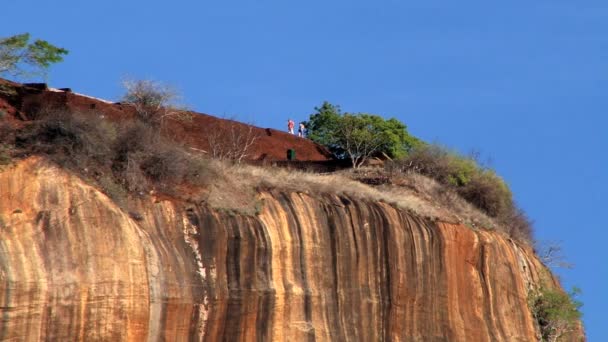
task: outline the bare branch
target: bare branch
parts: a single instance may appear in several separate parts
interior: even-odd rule
[[[259,136],[254,127],[249,126],[247,127],[233,122],[229,122],[228,127],[222,129],[219,125],[211,127],[207,136],[207,140],[209,144],[209,153],[214,158],[225,160],[231,160],[239,163],[250,155],[251,148],[257,140]]]

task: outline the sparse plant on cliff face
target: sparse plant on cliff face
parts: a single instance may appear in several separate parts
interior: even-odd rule
[[[53,45],[43,40],[36,40],[30,44],[30,33],[24,33],[4,38],[0,38],[0,74],[9,74],[22,77],[25,76],[44,75],[52,63],[57,63],[62,61],[64,55],[68,54],[68,50]]]
[[[554,268],[556,267],[569,269],[574,268],[572,264],[566,261],[563,251],[561,243],[554,241],[535,241],[535,251],[541,261],[547,266]]]
[[[529,305],[532,314],[538,326],[541,341],[556,342],[568,334],[577,330],[582,313],[580,312],[581,302],[575,298],[580,294],[580,289],[575,288],[569,293],[562,292],[561,290],[544,287],[541,286],[539,289],[531,291],[529,297]]]
[[[181,108],[177,103],[179,96],[175,90],[161,83],[148,80],[127,80],[122,83],[126,91],[121,100],[126,103],[133,105],[140,120],[149,123],[154,126],[162,128],[165,121],[170,118],[186,121],[192,119],[192,114]]]

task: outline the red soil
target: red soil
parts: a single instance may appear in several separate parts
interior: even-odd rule
[[[249,150],[247,159],[275,161],[287,160],[287,149],[296,149],[296,160],[307,161],[322,161],[331,160],[331,154],[323,147],[309,140],[284,132],[269,128],[265,129],[248,125],[238,122],[219,118],[206,114],[192,112],[192,121],[168,120],[165,131],[174,139],[198,150],[209,151],[209,135],[217,135],[226,136],[235,130],[247,135],[250,129],[257,138]],[[14,89],[18,96],[9,96],[0,90],[0,108],[5,114],[3,119],[18,125],[18,121],[32,119],[31,114],[45,108],[67,108],[80,112],[98,113],[112,120],[123,120],[131,118],[135,115],[134,107],[126,104],[112,103],[67,91],[56,91],[45,89],[40,89],[0,79],[0,87]]]

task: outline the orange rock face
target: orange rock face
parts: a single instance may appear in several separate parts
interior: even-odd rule
[[[32,158],[0,173],[0,340],[36,341],[53,340],[155,341],[160,340],[255,341],[536,341],[535,327],[527,305],[527,287],[538,280],[543,268],[529,248],[523,247],[496,233],[475,231],[463,226],[430,222],[385,204],[326,195],[317,197],[296,193],[261,193],[265,206],[257,218],[214,212],[204,207],[186,206],[166,201],[143,200],[130,205],[139,214],[136,220],[99,191],[65,171]]]

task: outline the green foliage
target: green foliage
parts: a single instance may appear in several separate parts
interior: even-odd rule
[[[437,145],[419,145],[419,147],[411,151],[409,155],[389,166],[403,172],[416,172],[432,178],[453,189],[461,196],[492,217],[499,217],[507,214],[513,204],[512,194],[507,184],[493,170],[483,167],[474,158],[462,156]]]
[[[544,286],[539,289],[531,292],[529,298],[529,305],[531,312],[537,323],[539,328],[542,341],[559,341],[560,338],[576,330],[582,316],[580,309],[583,304],[575,298],[582,292],[577,288],[573,288],[572,292],[566,293],[556,289],[551,289]]]
[[[448,169],[450,170],[447,176],[450,184],[460,187],[468,185],[471,181],[475,175],[482,173],[475,161],[469,158],[462,157],[454,153],[447,153],[448,161]]]
[[[334,153],[339,153],[340,151],[338,141],[335,132],[337,132],[340,119],[341,121],[342,113],[340,107],[333,105],[328,102],[324,102],[320,107],[315,107],[316,113],[310,115],[310,120],[305,124],[308,129],[308,137],[312,140],[330,149]]]
[[[5,38],[0,38],[0,74],[5,73],[19,76],[44,75],[51,64],[57,63],[63,61],[63,56],[68,54],[68,50],[55,46],[44,40],[36,40],[30,44],[30,33],[24,33]]]
[[[404,158],[385,165],[392,172],[401,172],[405,173],[412,172],[422,174],[435,180],[446,187],[447,191],[452,191],[491,217],[496,219],[498,223],[502,224],[510,235],[520,241],[532,242],[532,224],[525,214],[514,202],[512,194],[506,182],[492,170],[479,164],[474,157],[463,156],[436,145],[420,144]]]
[[[410,149],[420,143],[416,138],[408,134],[406,125],[393,118],[387,120],[377,115],[362,113],[342,113],[339,107],[324,101],[321,107],[315,108],[316,113],[312,114],[307,124],[310,139],[326,147],[337,157],[341,159],[349,158],[355,168],[361,166],[370,156],[383,153],[392,158],[399,158],[405,156]]]
[[[63,55],[65,55],[69,52],[65,49],[57,47],[43,40],[37,40],[31,44],[27,47],[28,51],[26,57],[28,63],[44,68],[48,68],[51,64],[56,63],[63,61]]]

